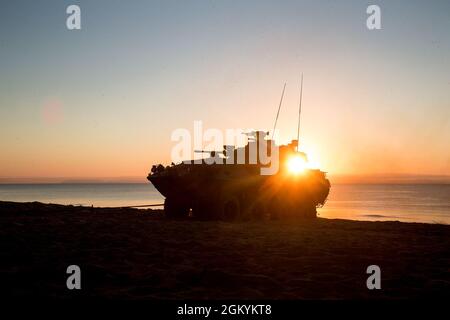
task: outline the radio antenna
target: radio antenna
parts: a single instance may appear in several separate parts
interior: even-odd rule
[[[283,99],[286,86],[286,83],[285,83],[283,88],[281,97],[277,113],[275,121],[273,130],[272,135],[272,141],[274,136],[276,126],[280,111]]]
[[[299,149],[299,141],[300,127],[301,113],[302,101],[302,97],[303,79],[303,72],[301,75],[300,98],[299,105],[298,123],[297,134],[297,152]]]

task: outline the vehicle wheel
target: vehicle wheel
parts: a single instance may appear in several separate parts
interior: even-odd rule
[[[292,217],[295,218],[304,220],[305,219],[312,219],[316,218],[317,214],[316,207],[314,204],[308,203],[300,203],[294,207],[292,211]]]
[[[260,221],[265,219],[267,212],[265,204],[263,201],[254,201],[246,208],[244,216],[244,219],[249,220],[251,220]]]
[[[317,211],[316,206],[311,204],[312,205],[307,205],[304,210],[303,217],[309,219],[313,219],[317,218]]]
[[[216,211],[213,205],[213,202],[209,200],[196,200],[193,209],[193,216],[195,219],[202,220],[211,220],[215,218],[216,218]]]
[[[172,198],[166,198],[164,204],[164,212],[166,217],[171,218],[183,218],[188,217],[190,208],[182,202],[176,199]]]
[[[234,196],[230,196],[225,198],[221,201],[221,206],[219,209],[219,218],[224,221],[234,221],[238,219],[241,215],[240,204],[238,198]]]
[[[272,220],[278,220],[285,216],[285,208],[282,201],[277,197],[272,197],[267,204],[268,214],[269,212],[269,218]]]

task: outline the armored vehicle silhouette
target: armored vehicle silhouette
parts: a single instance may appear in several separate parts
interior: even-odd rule
[[[207,151],[209,157],[197,161],[191,160],[165,167],[161,165],[153,166],[148,179],[165,198],[164,210],[167,217],[178,218],[190,216],[201,220],[216,219],[230,221],[235,220],[260,219],[264,217],[275,218],[291,217],[312,218],[316,217],[316,207],[324,204],[329,193],[330,185],[325,173],[317,169],[311,169],[304,166],[307,162],[306,154],[296,151],[298,141],[294,140],[289,144],[278,147],[279,155],[274,161],[278,161],[278,171],[271,175],[261,175],[261,168],[267,168],[274,163],[264,164],[258,151],[254,160],[250,151],[265,147],[270,155],[274,145],[272,140],[265,140],[266,132],[258,131],[249,134],[248,142],[244,147],[238,148],[231,146],[225,146],[223,151]],[[225,163],[232,157],[235,161],[241,155],[242,162]],[[220,157],[224,163],[216,160]]]
[[[324,205],[329,193],[330,185],[325,172],[307,167],[307,155],[299,150],[300,121],[303,81],[303,73],[301,79],[297,139],[288,144],[277,147],[272,139],[265,139],[269,132],[257,131],[247,133],[248,141],[244,147],[224,146],[222,151],[199,151],[208,153],[209,157],[199,161],[191,160],[165,167],[161,164],[152,167],[148,179],[165,198],[164,209],[166,216],[177,218],[191,216],[198,219],[218,219],[225,220],[248,219],[268,217],[273,219],[287,217],[316,218],[316,207]],[[275,130],[286,86],[285,82],[278,108],[272,135]],[[267,170],[275,167],[279,169],[266,174]]]

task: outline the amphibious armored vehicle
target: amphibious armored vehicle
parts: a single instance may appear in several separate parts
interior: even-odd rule
[[[330,183],[326,176],[326,172],[306,167],[307,159],[305,153],[297,151],[298,140],[293,140],[290,144],[278,146],[278,157],[272,157],[271,163],[266,163],[260,156],[259,148],[266,148],[267,154],[271,155],[275,146],[272,140],[265,140],[267,132],[257,131],[249,134],[247,143],[244,147],[224,146],[224,151],[207,151],[210,157],[199,160],[191,160],[169,166],[158,165],[153,167],[147,178],[165,198],[164,209],[166,216],[174,218],[189,217],[203,220],[214,219],[230,221],[235,220],[260,219],[264,217],[273,219],[287,217],[316,218],[316,207],[324,205],[329,193]],[[275,174],[263,175],[261,169],[275,165],[272,161],[278,161],[277,165],[278,169]],[[241,161],[235,161],[240,157]]]

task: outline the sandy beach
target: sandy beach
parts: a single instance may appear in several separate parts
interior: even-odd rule
[[[80,207],[31,203],[0,202],[0,271],[2,295],[20,297],[99,297],[129,299],[386,299],[447,297],[450,291],[450,225],[390,222],[369,222],[321,219],[313,221],[268,221],[235,223],[188,221],[172,221],[163,218],[161,210]],[[82,273],[82,290],[72,292],[66,288],[66,267],[73,264],[79,265]],[[381,268],[382,290],[368,290],[366,286],[366,267],[377,264]]]

